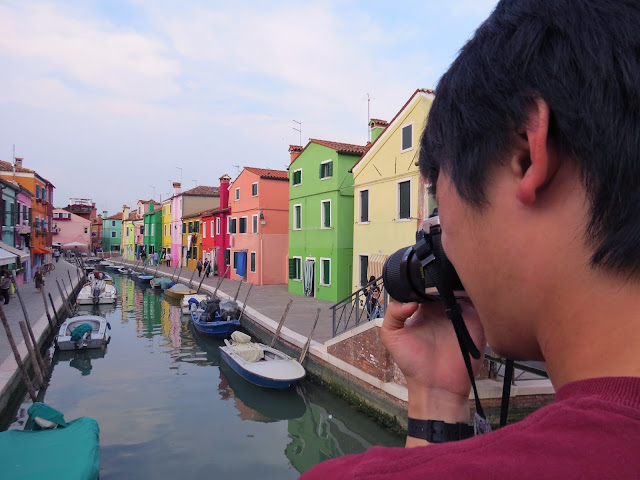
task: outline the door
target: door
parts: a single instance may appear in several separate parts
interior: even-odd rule
[[[315,294],[315,259],[306,259],[303,265],[303,287],[305,296],[313,297]]]

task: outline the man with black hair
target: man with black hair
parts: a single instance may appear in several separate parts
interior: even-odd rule
[[[640,260],[640,2],[627,0],[502,0],[464,48],[439,83],[421,143],[420,162],[422,174],[435,191],[438,202],[443,246],[473,303],[463,304],[463,316],[476,345],[490,344],[495,351],[515,360],[543,360],[556,391],[556,401],[521,421],[490,433],[464,439],[466,428],[437,445],[429,445],[417,429],[406,440],[407,449],[374,447],[365,453],[331,460],[311,469],[304,478],[617,478],[639,478],[640,466]],[[440,304],[389,304],[382,330],[382,339],[407,379],[409,424],[429,421],[452,433],[458,423],[468,424],[470,384],[454,332]]]

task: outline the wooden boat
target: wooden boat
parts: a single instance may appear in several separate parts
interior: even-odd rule
[[[199,333],[212,337],[224,339],[229,338],[232,334],[234,332],[240,328],[240,321],[233,318],[227,320],[223,318],[216,312],[213,321],[202,321],[202,310],[193,310],[191,314],[192,321],[194,326]]]
[[[199,303],[203,301],[207,301],[211,298],[209,295],[201,294],[189,294],[183,296],[181,300],[181,308],[182,314],[189,315],[190,313],[190,307],[189,300],[194,299]]]
[[[28,410],[29,415],[28,426],[32,430],[10,430],[0,433],[0,463],[2,467],[2,478],[19,479],[37,479],[94,480],[98,478],[100,462],[99,427],[96,419],[89,417],[82,417],[66,422],[62,413],[40,402],[35,402]]]
[[[231,337],[233,342],[225,341],[226,346],[220,346],[221,357],[233,370],[246,380],[259,386],[267,388],[282,389],[288,388],[306,375],[305,369],[299,362],[276,349],[260,343],[253,343],[248,335],[238,332],[234,332]]]
[[[173,283],[170,277],[155,277],[149,281],[152,288],[155,288],[165,290],[169,284]]]
[[[197,290],[190,289],[186,286],[182,284],[177,283],[171,287],[164,290],[165,295],[173,298],[180,299],[185,295],[197,294]]]
[[[108,331],[111,327],[104,317],[93,315],[80,315],[66,320],[60,327],[57,335],[54,340],[56,347],[62,350],[69,350],[91,348],[100,348],[104,346],[109,342],[110,338]]]

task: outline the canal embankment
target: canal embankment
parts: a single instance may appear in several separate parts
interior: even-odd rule
[[[25,322],[25,310],[40,352],[46,347],[56,325],[62,323],[68,314],[65,303],[67,299],[73,307],[77,293],[80,289],[82,272],[73,264],[61,259],[55,266],[54,270],[45,275],[44,295],[37,292],[34,282],[18,285],[8,304],[1,305],[21,360],[31,379],[35,381],[34,366],[20,327],[20,322]],[[21,402],[26,388],[5,329],[0,326],[0,414],[13,408]],[[40,385],[40,391],[47,385]],[[22,298],[21,304],[18,292]],[[45,364],[49,359],[44,358]]]

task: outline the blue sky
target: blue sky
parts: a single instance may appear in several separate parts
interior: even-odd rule
[[[289,145],[300,143],[294,120],[302,121],[302,144],[312,138],[366,144],[368,96],[371,117],[390,120],[416,88],[433,88],[456,54],[494,7],[496,0],[402,1],[301,1],[95,0],[59,1],[1,0],[0,5],[0,61],[3,66],[0,78],[0,159],[11,161],[13,146],[26,167],[34,169],[55,184],[54,203],[63,207],[70,197],[93,198],[99,211],[117,212],[140,199],[166,199],[173,181],[182,181],[183,191],[198,185],[218,186],[218,178],[225,173],[235,177],[242,166],[287,169]]]

